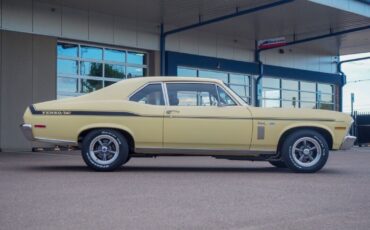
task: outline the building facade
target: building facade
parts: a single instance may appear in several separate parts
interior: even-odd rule
[[[82,95],[113,84],[118,81],[131,78],[160,75],[162,66],[165,75],[178,76],[207,77],[220,79],[252,106],[257,103],[265,107],[278,107],[341,110],[341,88],[345,82],[337,67],[339,56],[344,49],[345,53],[364,51],[370,46],[368,41],[361,39],[369,34],[366,30],[354,33],[352,40],[356,40],[355,45],[348,41],[348,37],[330,36],[307,43],[302,43],[261,52],[261,59],[264,64],[262,80],[256,88],[257,79],[260,75],[260,67],[256,60],[256,40],[282,36],[289,42],[328,33],[325,19],[331,18],[330,33],[335,34],[335,31],[344,31],[349,27],[358,28],[370,25],[370,5],[362,1],[350,1],[335,4],[330,1],[277,1],[286,5],[242,16],[236,16],[208,26],[201,26],[202,22],[249,9],[257,8],[262,4],[269,4],[275,1],[237,1],[233,3],[222,1],[203,2],[198,0],[184,1],[151,1],[147,0],[135,1],[91,1],[1,0],[0,21],[0,149],[4,151],[11,150],[25,150],[44,145],[26,142],[18,128],[25,108],[33,103]],[[167,36],[165,50],[161,46],[161,25],[169,30],[195,24],[201,25],[185,31]]]

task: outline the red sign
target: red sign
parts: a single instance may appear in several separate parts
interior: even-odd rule
[[[278,47],[286,45],[286,41],[285,37],[277,37],[279,38],[275,38],[260,40],[258,42],[258,48],[261,49],[265,49]]]

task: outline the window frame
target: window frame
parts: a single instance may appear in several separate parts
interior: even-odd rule
[[[57,98],[73,97],[80,96],[86,94],[82,92],[82,80],[97,80],[102,82],[102,88],[106,87],[119,81],[127,79],[128,71],[127,71],[129,67],[138,68],[143,68],[143,77],[148,76],[150,66],[149,65],[149,52],[142,50],[134,50],[136,49],[122,47],[85,42],[70,40],[58,39],[55,49],[56,49],[56,55],[57,63],[59,59],[60,60],[66,60],[73,61],[77,62],[77,74],[59,73],[57,68],[56,78],[64,78],[77,79],[77,92],[58,91],[58,79],[56,82],[56,94]],[[102,76],[89,76],[81,74],[81,62],[97,63],[102,65]],[[102,49],[102,59],[98,59],[84,58],[81,55],[81,48],[83,46],[95,48]],[[123,66],[124,72],[124,77],[122,78],[106,77],[105,70],[107,65],[118,65]],[[58,55],[58,46],[61,44],[67,44],[76,45],[77,49],[77,56],[72,56]],[[123,61],[119,61],[105,60],[105,49],[110,50],[115,50],[124,52],[125,56]],[[143,64],[139,64],[129,63],[127,57],[129,52],[133,52],[138,53],[145,55],[145,59]]]
[[[187,77],[208,78],[212,78],[212,76],[200,76],[200,71],[207,71],[223,73],[227,75],[227,83],[223,82],[231,90],[237,95],[248,105],[253,105],[253,94],[252,90],[253,82],[253,75],[254,74],[229,71],[225,71],[217,69],[217,70],[214,69],[200,68],[192,66],[181,65],[177,65],[177,76],[182,77]],[[239,75],[248,78],[248,82],[245,82],[246,84],[231,83],[231,76],[233,75]],[[231,86],[242,86],[245,88],[247,96],[241,96],[232,89]],[[179,75],[179,72],[178,74],[179,69],[187,70],[191,70],[195,71],[196,76],[191,76],[185,75],[187,76]],[[212,79],[216,79],[220,80],[218,78],[214,78]]]
[[[169,97],[168,93],[167,84],[206,84],[213,85],[217,94],[218,99],[219,101],[219,95],[218,91],[217,86],[224,90],[224,91],[231,99],[231,100],[236,104],[229,107],[240,106],[242,106],[241,105],[237,99],[232,95],[229,93],[227,89],[220,84],[213,82],[206,82],[188,81],[169,81],[167,82],[162,82],[164,87],[165,95],[165,102],[166,106],[174,106],[176,107],[178,105],[170,105],[169,102]],[[217,105],[219,106],[211,106],[214,107],[226,107],[229,105],[221,105],[223,106]],[[208,106],[185,106],[188,107],[210,107]]]
[[[135,101],[131,101],[131,97],[132,97],[137,93],[139,92],[146,87],[150,85],[154,85],[159,84],[161,85],[162,92],[164,104],[162,105],[145,104],[145,105],[156,106],[167,106],[168,101],[167,101],[168,99],[166,95],[166,92],[165,87],[163,82],[149,82],[147,83],[146,83],[131,93],[127,98],[127,100],[131,102],[140,104],[139,102]]]
[[[320,109],[320,104],[324,104],[332,106],[333,110],[331,111],[336,111],[337,107],[337,102],[335,97],[335,93],[336,85],[328,83],[311,81],[303,80],[299,79],[295,79],[293,80],[298,82],[298,89],[296,90],[283,88],[282,85],[283,80],[292,80],[294,79],[275,77],[277,76],[264,76],[265,80],[266,78],[273,79],[278,79],[279,81],[279,88],[278,86],[274,87],[269,87],[271,86],[264,87],[262,81],[262,91],[265,89],[278,90],[280,95],[279,98],[270,98],[261,96],[260,100],[263,105],[264,101],[268,101],[273,100],[279,102],[279,107],[281,108],[285,108],[282,106],[284,101],[285,102],[293,102],[293,100],[283,99],[282,95],[284,91],[285,92],[296,92],[298,93],[297,104],[295,108],[305,108],[300,105],[306,103],[314,103],[315,105],[314,109]],[[332,86],[332,93],[321,93],[321,95],[331,95],[333,100],[331,101],[333,102],[325,103],[319,98],[319,94],[318,87],[319,84],[328,85]],[[302,93],[307,93],[314,94],[315,98],[315,100],[314,101],[302,100],[301,95],[302,97]],[[314,90],[312,91],[306,90],[302,90],[301,88],[301,84],[304,83],[310,83],[314,84]]]

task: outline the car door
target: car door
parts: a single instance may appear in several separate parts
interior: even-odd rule
[[[138,116],[128,117],[124,120],[123,125],[127,126],[133,134],[135,139],[135,147],[137,151],[142,149],[153,148],[162,148],[163,144],[163,119],[165,110],[165,106],[163,88],[163,83],[149,83],[137,90],[134,94],[130,96],[129,101],[134,103],[130,106],[134,106],[134,110]]]
[[[167,82],[166,88],[169,104],[166,108],[164,120],[164,127],[163,146],[167,149],[179,149],[190,150],[195,149],[206,150],[248,150],[250,146],[252,130],[252,123],[250,111],[247,106],[239,105],[237,101],[230,96],[222,86],[213,83],[183,82]],[[190,154],[195,152],[189,151]]]

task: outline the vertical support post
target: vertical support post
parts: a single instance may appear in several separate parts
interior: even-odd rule
[[[264,74],[264,67],[263,63],[260,59],[260,54],[261,50],[259,49],[258,48],[258,43],[256,40],[255,45],[255,62],[259,63],[258,64],[258,76],[255,83],[255,106],[257,107],[261,106],[260,100],[262,93],[262,87],[260,83],[260,81],[262,78]]]
[[[166,35],[164,33],[164,27],[163,23],[161,23],[160,28],[160,75],[163,76],[165,75],[165,43]]]

